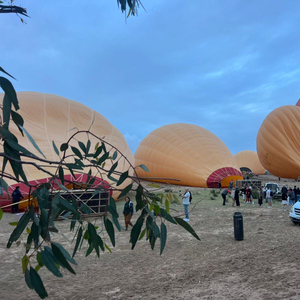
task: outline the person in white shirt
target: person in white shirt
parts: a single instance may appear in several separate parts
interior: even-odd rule
[[[184,221],[188,222],[190,221],[189,218],[188,208],[190,203],[190,193],[188,188],[186,188],[185,191],[184,195],[182,195],[184,210],[186,217],[184,220]]]
[[[266,199],[268,203],[268,208],[271,208],[272,204],[272,200],[271,191],[269,187],[268,188],[266,194]]]

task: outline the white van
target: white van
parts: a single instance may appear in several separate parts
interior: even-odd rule
[[[300,224],[300,203],[299,201],[295,203],[292,207],[289,214],[291,220],[295,225]]]

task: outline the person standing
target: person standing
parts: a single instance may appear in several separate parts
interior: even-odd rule
[[[266,199],[268,203],[268,208],[271,208],[272,206],[272,199],[270,187],[268,187],[266,194]]]
[[[240,206],[239,195],[239,190],[237,187],[235,190],[235,196],[236,206]]]
[[[128,228],[128,226],[129,224],[132,228],[133,227],[133,223],[132,225],[131,220],[134,211],[133,208],[133,203],[131,202],[129,197],[126,197],[123,211],[125,224],[125,229],[127,232]]]
[[[233,180],[231,180],[229,186],[229,190],[231,191],[233,187]]]
[[[11,213],[16,213],[18,212],[19,204],[20,200],[24,198],[21,193],[19,189],[21,187],[17,186],[13,192],[12,194],[13,204],[11,209]]]
[[[288,194],[289,199],[289,203],[292,205],[295,204],[295,195],[293,190],[291,189],[289,189]]]
[[[288,203],[287,198],[288,197],[286,193],[283,193],[282,195],[282,199],[283,211],[286,211],[286,207]]]
[[[260,207],[263,203],[263,189],[261,186],[258,192],[258,198],[259,196],[258,201],[258,203]]]
[[[186,217],[184,220],[184,221],[188,222],[190,221],[189,216],[188,208],[190,203],[190,193],[188,188],[185,189],[185,193],[186,194],[182,195],[184,210]]]
[[[232,207],[236,206],[235,205],[235,195],[236,191],[234,188],[231,193],[231,197],[233,201],[232,203]]]

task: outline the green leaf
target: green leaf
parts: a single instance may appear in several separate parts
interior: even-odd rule
[[[20,126],[24,126],[24,121],[21,115],[16,112],[12,110],[11,113],[11,115],[12,119],[18,128],[20,132],[22,135],[22,136],[24,135],[22,130]]]
[[[200,240],[199,236],[196,233],[192,227],[186,222],[182,219],[177,217],[174,217],[174,218],[179,225],[181,226],[193,235],[196,239]]]
[[[118,152],[119,151],[115,151],[112,157],[113,161],[114,160],[117,158]]]
[[[108,212],[113,216],[117,218],[119,217],[118,213],[117,212],[111,205],[107,205]]]
[[[4,189],[7,193],[8,194],[9,194],[8,187],[8,185],[5,180],[1,177],[0,180],[0,185],[3,189],[4,187]]]
[[[44,250],[42,251],[41,252],[41,258],[43,263],[51,273],[58,277],[63,277],[63,276],[55,264],[55,260],[53,255],[50,254],[50,252]]]
[[[84,153],[86,154],[87,150],[84,144],[80,141],[78,142],[79,146]]]
[[[60,165],[59,170],[59,177],[62,184],[63,186],[64,184],[64,172],[62,167]]]
[[[102,164],[107,158],[108,160],[109,154],[109,152],[107,152],[101,156],[97,162],[98,165]]]
[[[146,228],[144,228],[140,235],[139,240],[140,240],[144,237],[146,232]]]
[[[167,213],[164,209],[160,208],[160,210],[161,216],[170,222],[177,225],[176,221],[175,221],[171,215],[167,214]]]
[[[42,152],[39,147],[36,143],[35,141],[27,131],[24,127],[20,126],[20,127],[24,132],[27,137],[37,151],[46,159],[45,155]]]
[[[37,293],[41,299],[45,299],[48,295],[46,291],[42,281],[40,277],[36,271],[31,267],[30,268],[30,281],[32,286]]]
[[[129,184],[128,186],[124,188],[118,197],[118,199],[119,199],[124,196],[126,195],[131,191],[133,184]]]
[[[52,242],[51,246],[53,253],[55,257],[60,263],[63,267],[70,271],[71,273],[76,274],[75,272],[66,259],[59,247],[58,247],[53,243]]]
[[[27,226],[28,223],[30,219],[30,217],[29,213],[25,213],[21,218],[19,221],[17,226],[12,233],[7,244],[7,248],[10,248],[13,242],[17,241],[19,237],[20,237],[24,230]]]
[[[16,80],[16,78],[15,78],[4,70],[1,66],[0,69],[0,71],[4,73],[12,78]],[[0,2],[3,3],[3,1]]]
[[[145,208],[145,209],[149,216],[154,220],[155,220],[155,216],[154,215],[149,209],[146,205]]]
[[[86,257],[90,255],[92,252],[94,248],[93,245],[89,245],[91,246],[89,247],[86,253]]]
[[[83,214],[91,214],[92,212],[91,208],[89,206],[82,202],[80,208],[80,209]]]
[[[115,234],[112,222],[109,219],[105,218],[104,221],[105,227],[108,234],[110,238],[111,242],[114,248],[115,246]]]
[[[0,208],[0,222],[3,216],[3,211],[1,207]]]
[[[41,252],[38,252],[36,256],[37,261],[40,266],[44,266],[44,264],[41,257]]]
[[[63,143],[62,145],[61,143],[60,150],[61,152],[66,151],[68,148],[68,143]]]
[[[60,249],[60,250],[64,256],[66,260],[73,264],[77,265],[77,263],[71,256],[67,251],[62,245],[58,243],[52,242],[52,244],[53,244]]]
[[[112,252],[108,245],[106,244],[104,244],[106,249],[111,253],[112,253]]]
[[[17,110],[19,109],[19,105],[17,97],[17,95],[13,86],[10,81],[3,77],[0,77],[0,85],[3,90],[5,94],[8,98],[10,102],[14,105],[15,110]]]
[[[59,156],[59,152],[57,147],[54,141],[52,141],[52,145],[56,154]]]
[[[161,230],[160,237],[161,241],[160,248],[160,255],[162,254],[166,244],[167,236],[167,228],[166,226],[162,221],[161,226]]]
[[[136,206],[136,211],[138,211],[138,210],[143,208],[145,205],[145,203],[144,203],[142,198],[143,194],[143,187],[140,185],[139,185],[136,192],[136,201],[137,205]]]
[[[165,205],[167,214],[169,214],[169,210],[170,204],[168,199],[165,200]]]
[[[90,149],[91,143],[89,139],[87,142],[87,143],[85,155],[88,155]]]
[[[99,147],[98,146],[93,156],[95,159],[98,155],[99,157],[99,155],[102,151],[102,146]],[[98,142],[97,144],[99,144]]]
[[[161,213],[159,205],[155,204],[154,207],[155,216],[156,215],[160,215]]]
[[[107,176],[110,177],[110,175],[114,172],[118,165],[118,162],[116,162],[116,163],[112,165],[111,170],[110,168],[109,172]]]
[[[82,227],[80,227],[78,232],[76,242],[73,253],[72,257],[74,258],[75,255],[78,249],[79,244],[80,244],[82,237],[83,230]]]
[[[29,261],[29,259],[27,255],[25,254],[22,259],[22,267],[23,273],[24,275],[27,268]]]
[[[25,271],[25,281],[28,287],[29,288],[33,290],[34,288],[32,285],[30,278],[30,272],[27,268]]]
[[[137,166],[143,169],[144,171],[149,172],[149,170],[144,164],[140,164],[142,165]]]
[[[75,147],[71,146],[71,148],[74,154],[80,158],[82,161],[83,158],[81,152]]]
[[[131,236],[132,250],[133,250],[139,237],[141,230],[142,227],[144,222],[144,217],[145,216],[141,215],[136,222],[133,227],[131,231]]]
[[[90,235],[89,241],[91,244],[95,249],[96,253],[99,259],[100,256],[98,240],[98,236],[94,225],[90,223],[88,223],[88,227],[89,237]]]
[[[9,225],[13,226],[17,226],[19,222],[10,222]]]
[[[59,199],[59,205],[57,206],[60,206],[66,210],[66,211],[75,212],[75,210],[73,206],[74,205],[72,205],[66,200],[62,198]]]
[[[126,172],[123,172],[119,178],[118,183],[117,181],[117,186],[121,185],[128,177],[129,174],[128,171],[124,171]]]

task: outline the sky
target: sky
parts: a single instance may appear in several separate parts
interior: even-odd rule
[[[1,61],[0,66],[18,79],[13,81],[16,91],[31,91],[54,94],[80,102],[97,111],[105,117],[122,132],[133,154],[141,142],[150,132],[164,125],[176,123],[192,123],[209,130],[222,140],[233,154],[243,150],[256,150],[256,135],[265,117],[275,108],[285,105],[295,105],[300,96],[300,51],[299,22],[300,0],[262,0],[245,1],[241,0],[171,0],[141,0],[146,10],[140,8],[138,16],[126,18],[117,5],[116,0],[70,1],[15,0],[15,4],[26,8],[30,18],[23,17],[27,24],[23,24],[15,14],[0,14],[1,38],[0,49]]]

